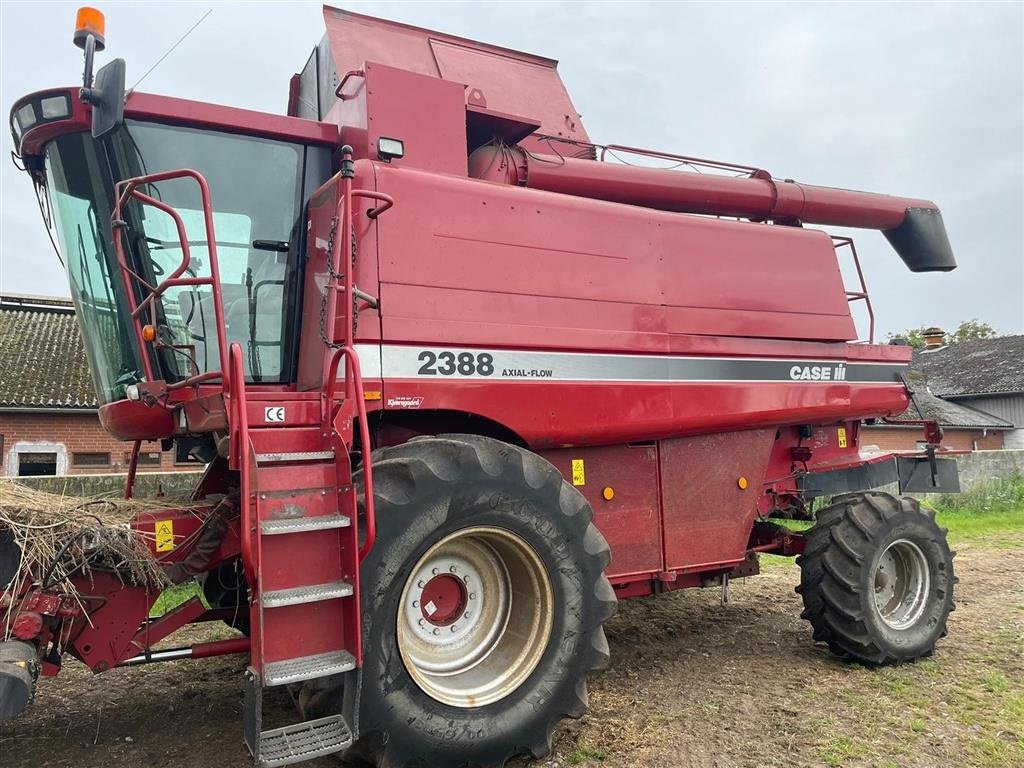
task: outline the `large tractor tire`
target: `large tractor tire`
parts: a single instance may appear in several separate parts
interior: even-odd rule
[[[359,738],[353,753],[384,768],[405,768],[413,766],[499,768],[517,754],[541,758],[550,752],[552,729],[563,716],[581,717],[587,706],[586,674],[606,665],[609,655],[603,624],[616,610],[616,598],[604,572],[610,561],[609,546],[593,524],[591,507],[551,464],[529,451],[492,439],[469,435],[443,435],[373,452],[376,542],[361,567],[363,667],[345,681],[345,687],[358,686],[356,715]],[[307,718],[340,707],[343,695],[311,686],[299,696]]]
[[[936,525],[932,511],[922,509],[915,499],[875,492],[842,495],[818,514],[815,526],[807,532],[805,552],[797,559],[801,569],[801,581],[797,589],[805,603],[802,616],[811,622],[814,640],[826,643],[833,653],[870,665],[895,664],[932,654],[937,639],[946,635],[947,615],[954,609],[953,596],[954,583],[953,553],[948,547],[945,530]]]

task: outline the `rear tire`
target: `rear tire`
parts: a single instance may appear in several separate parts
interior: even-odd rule
[[[930,510],[923,510],[915,499],[872,492],[844,495],[820,513],[815,526],[807,532],[805,552],[796,560],[801,568],[801,581],[796,591],[801,594],[805,609],[801,616],[811,621],[814,640],[826,643],[835,654],[873,665],[894,664],[932,654],[936,641],[946,634],[947,615],[953,610],[954,569],[945,531],[938,527]]]
[[[609,654],[602,623],[614,613],[617,599],[603,572],[611,560],[608,545],[593,524],[591,507],[551,464],[533,453],[496,440],[470,435],[443,435],[373,452],[377,540],[361,567],[363,665],[360,674],[346,679],[346,687],[358,685],[357,753],[385,768],[448,767],[499,768],[517,754],[541,758],[550,752],[552,729],[563,716],[581,717],[587,706],[586,674],[607,664]],[[306,695],[306,717],[321,714],[328,695]]]

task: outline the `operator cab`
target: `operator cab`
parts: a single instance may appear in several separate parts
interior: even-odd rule
[[[202,279],[211,277],[211,260],[200,187],[193,178],[171,178],[139,187],[146,196],[176,212],[184,225],[184,238],[179,236],[174,218],[156,204],[146,205],[129,196],[114,229],[117,184],[131,178],[184,168],[198,171],[209,186],[227,344],[238,342],[243,350],[247,383],[285,385],[295,380],[302,272],[305,248],[304,203],[331,175],[331,150],[337,143],[337,128],[306,121],[135,93],[126,97],[125,116],[103,135],[95,136],[95,118],[74,88],[30,94],[16,102],[11,112],[11,127],[20,158],[36,183],[42,213],[66,268],[100,404],[125,399],[127,387],[145,380],[143,355],[148,355],[153,377],[171,384],[221,368],[212,290]],[[156,344],[140,344],[130,308],[143,302],[148,292],[183,264],[183,238],[191,255],[183,278],[195,278],[199,284],[171,286],[154,303],[150,317]],[[121,237],[128,276],[120,269],[114,231]],[[133,302],[126,301],[126,291],[134,291]]]

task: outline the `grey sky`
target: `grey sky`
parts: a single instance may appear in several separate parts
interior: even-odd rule
[[[1024,3],[809,4],[729,3],[542,3],[346,2],[345,8],[553,57],[592,138],[750,164],[801,181],[932,199],[941,207],[960,267],[954,273],[914,275],[905,269],[879,232],[855,232],[881,332],[932,323],[951,328],[962,319],[979,318],[1006,332],[1024,332]],[[126,58],[130,86],[209,7],[214,13],[142,83],[141,90],[283,114],[289,77],[301,67],[324,30],[319,3],[98,3],[107,15],[108,49],[98,59]],[[5,117],[13,100],[30,91],[80,81],[81,53],[71,42],[76,3],[4,2],[0,4],[0,99]],[[0,195],[0,291],[66,295],[66,283],[40,220],[29,180],[6,161],[12,138],[5,127]]]

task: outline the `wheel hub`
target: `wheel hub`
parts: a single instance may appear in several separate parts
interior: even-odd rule
[[[419,601],[421,612],[424,619],[433,626],[442,627],[449,626],[455,622],[468,606],[468,594],[463,582],[455,574],[455,566],[452,566],[453,573],[434,576],[423,589]]]
[[[536,552],[520,536],[502,528],[477,527],[455,532],[431,547],[416,564],[403,589],[397,624],[397,641],[402,660],[413,679],[425,693],[446,704],[468,708],[482,705],[504,698],[521,685],[537,665],[546,648],[553,621],[551,581]]]
[[[908,539],[901,539],[890,543],[878,558],[874,580],[874,603],[879,616],[886,625],[895,629],[905,629],[919,620],[925,609],[930,588],[930,574],[925,556],[918,545]]]

